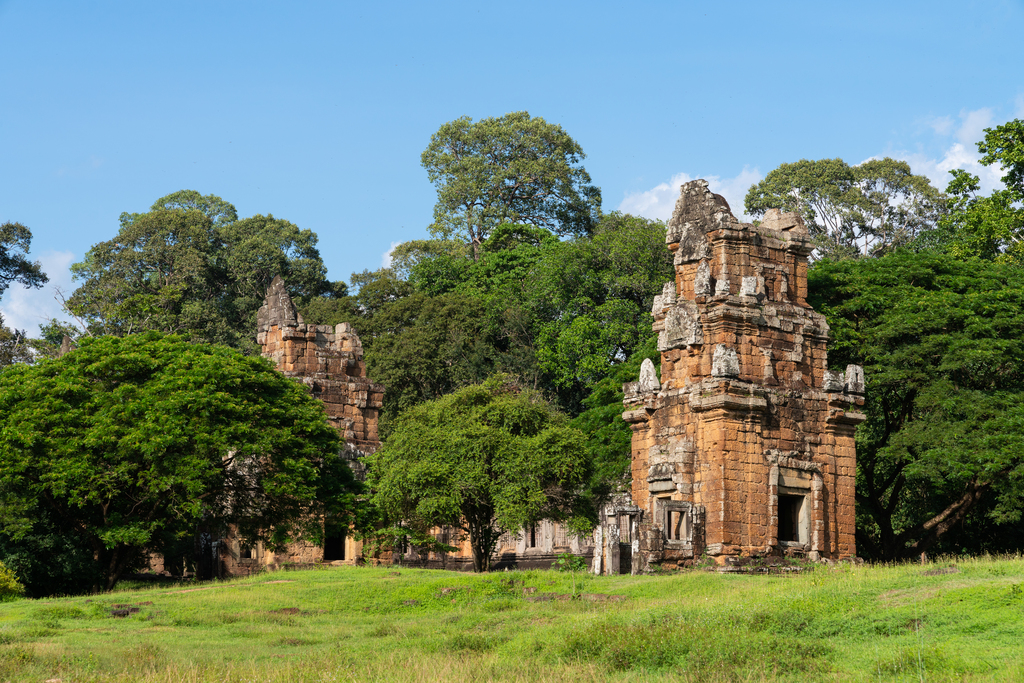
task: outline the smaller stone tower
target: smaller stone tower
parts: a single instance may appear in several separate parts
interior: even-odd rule
[[[360,476],[364,471],[359,458],[376,450],[380,444],[377,431],[378,413],[382,403],[384,387],[367,379],[361,341],[347,322],[332,326],[306,324],[290,299],[281,276],[276,276],[272,282],[257,316],[257,342],[261,347],[263,356],[275,362],[281,373],[304,383],[314,397],[323,402],[330,422],[344,439],[347,455],[355,472]]]
[[[828,370],[826,354],[829,325],[807,302],[807,259],[813,248],[805,225],[797,214],[769,211],[758,226],[738,222],[722,197],[709,192],[706,180],[685,183],[667,229],[667,243],[674,256],[676,276],[655,299],[653,310],[661,355],[661,380],[648,360],[638,381],[624,386],[625,419],[632,427],[632,512],[633,572],[645,570],[650,563],[685,566],[704,552],[721,564],[730,564],[742,555],[789,555],[837,559],[854,557],[855,426],[863,420],[864,370],[851,364],[843,373]]]

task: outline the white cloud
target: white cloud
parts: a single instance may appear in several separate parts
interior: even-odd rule
[[[393,253],[395,249],[401,242],[391,242],[390,246],[387,252],[382,255],[381,264],[381,268],[390,268],[392,265],[393,257]]]
[[[949,170],[963,169],[979,177],[982,194],[989,194],[992,190],[1002,188],[1001,178],[1004,173],[1002,168],[995,166],[985,166],[980,163],[981,154],[977,152],[976,143],[984,138],[984,129],[994,125],[993,110],[988,107],[959,113],[960,124],[954,130],[952,117],[933,118],[928,124],[941,138],[948,138],[951,134],[955,140],[939,140],[944,149],[938,158],[923,152],[895,151],[885,155],[908,162],[914,173],[924,175],[940,190],[944,190],[950,179]],[[949,125],[935,123],[949,121]]]
[[[42,289],[27,289],[17,283],[12,284],[4,293],[0,307],[6,327],[27,330],[29,336],[38,336],[40,332],[38,326],[52,318],[68,320],[55,296],[57,288],[68,294],[73,288],[69,267],[77,258],[72,252],[62,251],[48,251],[39,257],[42,269],[49,277],[49,281]]]
[[[989,107],[967,112],[962,111],[960,117],[963,122],[956,132],[957,139],[964,145],[972,145],[984,138],[984,129],[992,126],[993,118],[993,112]]]
[[[672,176],[670,180],[659,184],[649,190],[627,194],[618,207],[620,211],[653,219],[669,220],[679,194],[679,186],[702,176],[692,176],[686,173],[679,173]],[[750,186],[760,181],[763,177],[757,168],[752,169],[745,165],[743,169],[737,176],[723,179],[719,176],[703,176],[712,191],[725,197],[735,215],[742,220],[750,220],[743,212],[743,200]]]
[[[948,135],[953,130],[954,122],[953,118],[949,116],[944,116],[942,117],[934,117],[928,120],[927,125],[933,129],[938,135]]]

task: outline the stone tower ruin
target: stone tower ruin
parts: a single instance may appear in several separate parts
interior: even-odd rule
[[[263,356],[273,361],[283,374],[305,384],[313,397],[323,401],[330,424],[344,437],[346,453],[355,472],[363,472],[358,458],[376,450],[380,445],[377,428],[378,415],[382,402],[384,387],[367,379],[361,342],[349,323],[342,323],[335,326],[306,324],[292,302],[281,277],[277,275],[272,282],[257,315],[257,343],[261,346]]]
[[[638,382],[625,385],[624,418],[632,427],[632,503],[618,529],[630,529],[633,571],[643,571],[651,564],[686,566],[705,553],[720,564],[733,564],[742,556],[797,555],[813,559],[854,557],[855,426],[863,421],[864,370],[851,364],[842,373],[828,370],[826,350],[829,329],[824,317],[807,304],[807,259],[813,248],[806,227],[798,215],[770,210],[758,226],[738,222],[723,197],[711,193],[705,180],[683,184],[667,233],[668,248],[674,253],[675,277],[654,300],[653,312],[661,357],[661,380],[648,360]]]

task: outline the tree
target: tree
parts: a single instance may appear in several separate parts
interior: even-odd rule
[[[1000,524],[1017,523],[1024,507],[1024,272],[1017,266],[973,260],[966,263],[935,252],[898,251],[883,258],[819,262],[808,272],[811,305],[826,315],[833,334],[830,363],[841,368],[847,363],[863,364],[867,381],[867,422],[858,429],[857,547],[879,561],[912,557],[941,545],[966,517],[978,511]]]
[[[251,351],[256,314],[270,281],[278,274],[287,280],[290,292],[301,306],[322,298],[332,299],[345,296],[345,284],[328,282],[326,270],[316,247],[317,236],[285,220],[259,215],[239,220],[234,207],[218,197],[185,190],[159,199],[146,214],[121,214],[119,234],[113,239],[92,246],[83,261],[72,266],[74,277],[82,283],[67,301],[68,310],[88,323],[92,333],[122,335],[144,330],[185,334],[196,341],[221,343]]]
[[[106,589],[112,588],[124,572],[163,538],[193,533],[199,524],[215,532],[232,523],[247,541],[263,540],[274,548],[297,536],[319,541],[325,519],[345,519],[352,514],[357,486],[339,454],[339,437],[328,424],[321,404],[308,395],[303,386],[284,377],[266,359],[247,357],[225,347],[189,343],[180,338],[151,332],[121,338],[109,337],[82,340],[80,348],[54,360],[9,368],[0,374],[0,532],[17,541],[31,533],[40,509],[53,517],[62,528],[76,532],[90,548]]]
[[[814,238],[819,256],[837,258],[880,255],[896,247],[909,244],[922,233],[934,227],[944,207],[942,194],[932,186],[926,177],[913,174],[908,164],[888,158],[871,160],[852,167],[839,158],[782,164],[749,190],[745,199],[746,212],[757,219],[772,208],[801,213]]]
[[[950,253],[962,259],[977,257],[989,260],[1024,262],[1024,152],[1024,121],[1018,119],[997,127],[985,129],[985,139],[978,143],[978,148],[984,155],[980,161],[987,165],[998,164],[1006,171],[1002,179],[1005,187],[986,196],[979,195],[980,178],[961,169],[950,171],[953,176],[946,191],[950,198],[950,209],[941,221],[943,246]]]
[[[537,352],[540,365],[557,387],[565,405],[575,412],[579,411],[579,401],[593,383],[608,375],[616,365],[628,359],[645,341],[653,336],[651,310],[654,297],[661,292],[665,283],[674,280],[672,254],[665,246],[665,225],[661,222],[614,212],[604,217],[592,236],[553,244],[543,255],[533,276],[524,284],[529,294],[525,299],[545,302],[537,335]]]
[[[2,314],[0,314],[0,370],[14,363],[27,363],[33,361],[32,344],[24,330],[11,329],[5,326]]]
[[[588,492],[595,508],[617,490],[628,490],[632,455],[632,429],[622,418],[624,393],[622,388],[625,383],[637,381],[643,361],[650,358],[657,368],[661,360],[660,353],[657,349],[657,336],[652,333],[645,342],[639,346],[628,360],[613,367],[608,375],[588,386],[589,393],[582,401],[583,410],[569,424],[584,433],[586,439],[584,445],[593,470]]]
[[[448,240],[457,234],[471,246],[474,259],[479,258],[479,248],[494,227],[503,223],[526,223],[550,229],[561,235],[590,233],[600,216],[600,190],[590,184],[590,176],[580,163],[585,156],[580,145],[559,126],[524,112],[513,112],[497,118],[485,118],[475,123],[468,116],[446,123],[434,135],[420,159],[438,193],[431,233]]]
[[[367,366],[372,377],[386,386],[384,405],[385,418],[389,420],[404,410],[423,401],[437,398],[458,388],[480,382],[494,372],[498,350],[488,331],[487,310],[479,299],[454,293],[432,297],[417,293],[394,302],[376,315],[372,324],[376,332],[366,352]]]
[[[396,248],[415,294],[366,308],[374,310],[373,318],[355,323],[367,344],[367,362],[372,375],[389,386],[385,401],[391,411],[399,393],[402,407],[478,381],[496,371],[515,375],[523,382],[556,395],[565,411],[578,413],[592,383],[605,376],[652,335],[650,309],[653,298],[674,275],[671,254],[665,247],[665,228],[663,223],[613,212],[604,216],[592,234],[561,241],[547,229],[521,224],[501,224],[481,243],[477,261],[443,241],[422,241]],[[442,316],[426,313],[427,307],[438,312],[442,307],[448,312]],[[394,373],[397,369],[422,367],[422,371]]]
[[[24,225],[14,222],[6,222],[0,225],[0,297],[13,282],[21,283],[26,287],[32,287],[39,288],[48,281],[46,274],[42,272],[39,262],[28,262],[27,255],[30,247],[32,235],[30,230]]]
[[[578,529],[588,524],[580,493],[588,478],[590,466],[582,447],[582,433],[567,426],[565,418],[533,391],[519,387],[504,376],[495,376],[483,384],[470,386],[436,400],[417,405],[401,415],[382,448],[367,459],[372,502],[389,523],[423,533],[436,526],[457,526],[470,536],[475,571],[487,571],[496,543],[503,532],[515,532],[543,518],[567,520]]]

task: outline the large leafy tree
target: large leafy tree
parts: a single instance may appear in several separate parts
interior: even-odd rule
[[[934,228],[944,208],[943,196],[924,176],[914,175],[907,163],[889,158],[870,160],[852,167],[839,158],[782,164],[749,190],[745,199],[746,212],[757,219],[772,208],[800,212],[812,232],[819,256],[837,258],[883,254],[896,247],[907,245],[924,232]]]
[[[214,342],[251,350],[255,316],[272,277],[282,275],[300,305],[322,298],[334,299],[345,295],[345,284],[329,282],[316,245],[316,234],[269,215],[238,219],[234,207],[217,196],[181,191],[158,200],[147,214],[122,214],[118,236],[93,246],[82,261],[71,268],[80,285],[66,303],[70,311],[88,324],[91,333],[123,335],[146,329],[186,335],[197,341]]]
[[[515,532],[545,517],[564,520],[581,529],[589,524],[582,494],[591,466],[582,446],[582,433],[566,425],[567,419],[532,390],[522,388],[503,376],[496,376],[483,384],[467,387],[436,400],[420,404],[403,413],[382,448],[367,459],[372,502],[387,521],[423,535],[435,526],[459,527],[470,536],[475,571],[486,571],[499,537],[505,532]]]
[[[974,260],[964,262],[939,253],[899,251],[883,258],[819,262],[809,272],[810,303],[827,316],[833,335],[832,364],[861,363],[866,368],[868,421],[858,430],[858,547],[875,559],[890,560],[913,556],[935,548],[957,549],[946,542],[970,515],[981,515],[998,524],[1018,523],[1024,504],[1024,287],[1024,271],[1019,266]]]
[[[235,523],[243,537],[277,546],[296,536],[319,540],[324,519],[346,521],[354,508],[355,481],[339,455],[339,437],[328,424],[321,403],[311,398],[301,385],[284,377],[265,359],[245,356],[225,347],[189,343],[178,337],[149,332],[120,338],[110,336],[83,340],[80,348],[57,359],[11,367],[0,373],[0,532],[16,540],[32,533],[40,509],[64,529],[75,532],[90,549],[103,586],[109,590],[142,553],[164,540],[193,532],[200,523],[213,532]]]
[[[502,351],[488,328],[487,310],[481,300],[454,292],[434,297],[416,293],[393,303],[375,317],[372,324],[376,334],[366,354],[366,361],[372,377],[387,387],[384,410],[388,419],[417,403],[440,397],[461,387],[481,382],[494,371]]]
[[[960,258],[980,257],[986,259],[1024,263],[1024,121],[1017,119],[985,131],[985,139],[978,143],[978,148],[983,154],[981,162],[987,165],[998,164],[1005,172],[1002,178],[1004,187],[984,196],[980,194],[980,178],[961,169],[951,171],[953,177],[946,191],[951,198],[950,209],[941,222],[944,245],[950,253]]]
[[[592,236],[552,244],[537,265],[535,276],[523,283],[528,299],[537,302],[537,350],[540,366],[556,387],[565,405],[575,413],[592,385],[607,375],[653,336],[650,312],[654,297],[661,292],[664,284],[674,279],[671,252],[665,247],[665,226],[660,222],[614,212],[604,217]]]
[[[27,256],[30,246],[32,237],[30,229],[20,223],[12,222],[6,222],[0,225],[0,294],[1,296],[12,283],[17,282],[27,287],[40,287],[48,281],[46,274],[42,272],[39,262],[30,262]]]
[[[473,257],[478,259],[480,246],[494,227],[504,223],[525,223],[549,229],[559,234],[587,234],[595,226],[600,214],[600,190],[591,184],[590,176],[581,164],[584,154],[581,146],[560,127],[524,111],[483,119],[474,123],[470,117],[465,117],[446,123],[434,134],[421,160],[431,182],[437,187],[438,195],[431,232],[437,237],[450,238],[457,236],[471,246]]]

